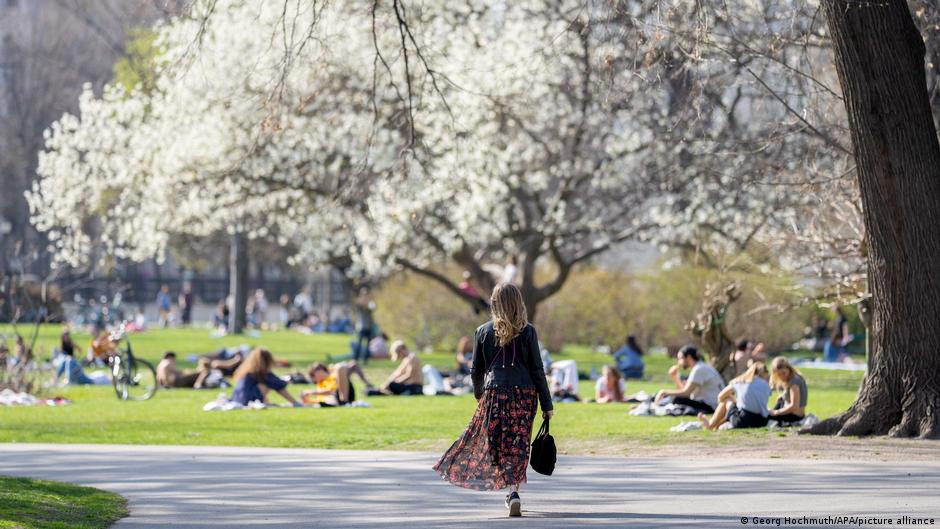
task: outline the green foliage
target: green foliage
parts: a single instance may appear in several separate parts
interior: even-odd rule
[[[455,350],[456,344],[461,336],[472,335],[477,326],[485,322],[488,317],[485,313],[475,314],[468,304],[434,282],[410,273],[401,273],[387,280],[375,297],[377,305],[376,317],[380,326],[392,339],[401,338],[421,350],[428,348],[443,351]]]
[[[710,282],[737,280],[742,287],[742,297],[733,304],[727,322],[732,337],[745,336],[765,342],[771,351],[784,350],[801,337],[812,308],[799,308],[781,311],[771,307],[795,304],[802,294],[787,276],[741,272],[721,273],[713,269],[682,265],[668,270],[657,270],[636,274],[592,268],[579,269],[573,272],[562,290],[539,306],[536,321],[541,339],[554,352],[569,344],[621,344],[627,333],[633,333],[647,346],[680,346],[692,339],[683,327],[700,312],[705,285]],[[388,333],[439,350],[451,350],[460,336],[469,334],[487,318],[485,314],[475,315],[467,304],[434,282],[405,272],[387,281],[377,299],[379,322]]]
[[[118,60],[113,67],[114,75],[114,81],[123,86],[128,93],[136,88],[145,93],[149,93],[155,88],[157,61],[161,54],[160,48],[156,45],[157,33],[150,28],[132,28],[129,32],[129,37],[125,55]]]
[[[713,269],[683,266],[638,276],[641,303],[645,318],[637,323],[644,332],[651,328],[657,331],[649,342],[664,345],[678,346],[691,341],[685,327],[701,309],[704,290],[707,284],[735,281],[741,286],[741,297],[731,305],[726,321],[731,339],[745,337],[764,342],[770,351],[782,351],[801,338],[810,318],[812,307],[796,307],[797,303],[806,293],[795,284],[794,279],[783,274],[746,272],[740,271],[722,273]]]
[[[0,476],[0,528],[33,529],[95,529],[108,527],[117,520],[127,515],[126,500],[119,495],[88,487],[48,481]]]

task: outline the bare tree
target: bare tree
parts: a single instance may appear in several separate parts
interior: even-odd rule
[[[82,87],[86,82],[98,88],[111,79],[114,62],[125,53],[126,31],[135,26],[151,24],[160,17],[177,12],[187,3],[182,0],[34,0],[0,8],[0,171],[4,191],[0,197],[0,221],[5,217],[9,225],[9,233],[0,235],[0,254],[10,254],[14,245],[20,244],[25,252],[34,255],[33,265],[38,272],[47,269],[46,240],[29,226],[30,213],[23,194],[30,186],[35,176],[38,153],[44,145],[43,131],[64,113],[75,111]],[[9,265],[0,258],[0,275]]]

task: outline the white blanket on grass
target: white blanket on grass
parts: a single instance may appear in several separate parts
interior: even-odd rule
[[[246,405],[229,400],[225,394],[220,394],[218,398],[208,403],[203,406],[203,411],[221,411],[244,410],[259,410],[269,408],[285,407],[277,404],[266,404],[256,400],[250,402]],[[354,407],[369,408],[372,406],[367,402],[358,400],[351,403],[344,405],[344,407]],[[317,406],[304,406],[307,407],[319,407]]]

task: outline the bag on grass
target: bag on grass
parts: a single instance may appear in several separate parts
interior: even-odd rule
[[[545,418],[532,444],[530,463],[533,469],[537,472],[544,475],[552,475],[556,462],[556,448],[554,440],[549,431],[549,420]]]

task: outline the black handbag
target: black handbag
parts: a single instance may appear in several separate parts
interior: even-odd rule
[[[549,419],[544,419],[540,428],[531,446],[532,447],[530,459],[530,463],[533,469],[537,472],[544,475],[552,475],[556,462],[556,448],[554,440],[549,431]]]

